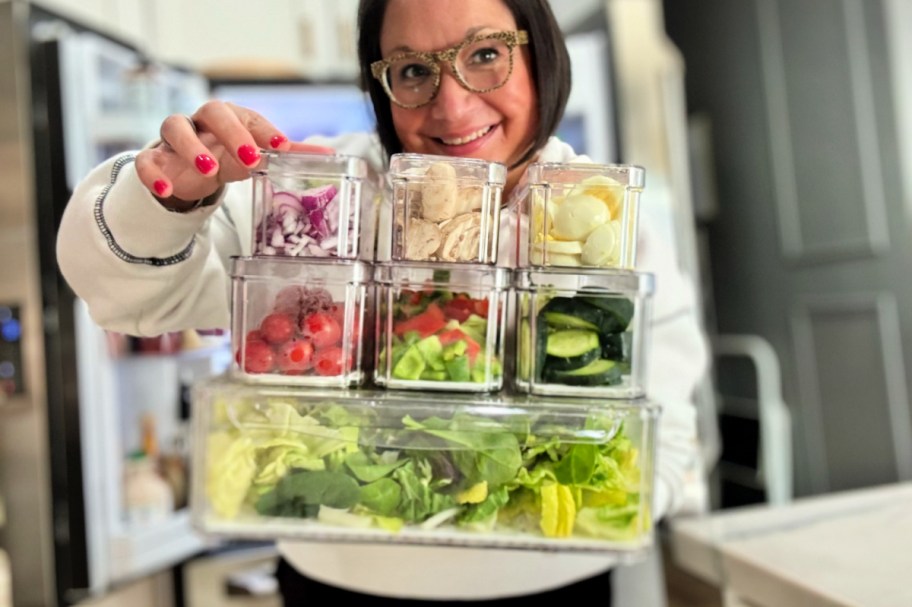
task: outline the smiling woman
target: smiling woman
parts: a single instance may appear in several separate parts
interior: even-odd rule
[[[363,158],[377,173],[388,170],[391,154],[416,153],[494,161],[507,167],[498,265],[516,266],[517,195],[531,162],[590,162],[554,136],[570,90],[570,66],[564,39],[546,0],[361,0],[358,16],[360,72],[376,116],[376,133],[355,133],[294,143],[266,117],[245,107],[214,100],[203,105],[190,118],[171,116],[162,125],[168,145],[156,142],[139,151],[121,154],[100,165],[76,188],[66,210],[58,236],[58,264],[74,291],[88,303],[94,320],[106,328],[130,334],[158,334],[179,329],[229,327],[229,257],[251,254],[250,169],[260,164],[260,150],[330,152]],[[355,599],[360,604],[384,604],[394,600],[527,602],[528,595],[581,602],[596,594],[605,605],[610,594],[609,570],[616,563],[608,556],[420,546],[373,546],[346,544],[282,542],[279,576],[286,605]],[[662,323],[652,327],[651,366],[664,372],[651,388],[663,409],[652,517],[657,520],[678,502],[696,443],[691,393],[706,364],[705,347],[693,312],[693,294],[677,270],[674,258],[643,224],[641,234],[649,241],[641,268],[656,273],[661,289],[653,304]]]
[[[534,153],[546,144],[560,122],[570,89],[570,64],[563,38],[546,2],[471,0],[445,0],[429,3],[394,0],[369,0],[361,3],[359,14],[359,56],[363,82],[368,89],[377,119],[377,132],[387,155],[404,151],[477,158],[501,162],[510,167],[506,189],[507,194],[515,186]],[[500,72],[503,81],[487,87],[487,92],[479,93],[472,90],[480,87],[459,79],[458,63],[435,62],[430,69],[437,73],[438,85],[431,88],[434,102],[411,109],[392,103],[389,82],[374,77],[374,70],[389,65],[403,66],[399,58],[405,53],[438,54],[463,44],[474,38],[483,38],[485,45],[466,45],[477,51],[475,59],[490,58],[501,46],[492,42],[506,40],[506,61],[501,53],[499,64],[509,68]],[[456,57],[472,57],[462,50]],[[367,25],[381,23],[380,29]]]

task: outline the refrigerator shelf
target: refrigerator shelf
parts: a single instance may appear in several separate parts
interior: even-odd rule
[[[171,517],[160,522],[140,525],[126,525],[118,532],[113,532],[110,541],[111,558],[110,562],[112,579],[132,579],[171,567],[175,563],[181,562],[207,548],[212,546],[213,542],[205,538],[192,528],[190,509],[184,509],[174,513]]]

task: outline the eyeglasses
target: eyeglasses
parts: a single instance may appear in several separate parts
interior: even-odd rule
[[[431,102],[438,94],[441,78],[441,63],[446,62],[457,80],[465,89],[477,93],[486,93],[500,88],[508,81],[513,69],[513,48],[528,43],[528,32],[520,30],[499,32],[472,36],[452,48],[433,52],[405,52],[371,63],[371,72],[380,82],[393,103],[407,109],[418,108]]]

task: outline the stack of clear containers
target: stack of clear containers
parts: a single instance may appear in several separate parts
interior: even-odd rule
[[[234,260],[233,327],[237,359],[232,375],[196,385],[193,518],[200,531],[220,537],[422,544],[611,553],[621,560],[639,558],[652,544],[651,507],[657,407],[642,399],[640,370],[651,285],[649,277],[609,270],[558,267],[556,254],[584,256],[541,245],[542,256],[530,265],[529,221],[521,222],[522,267],[516,272],[497,266],[498,244],[500,233],[505,166],[480,160],[401,154],[391,158],[388,199],[375,214],[365,193],[371,184],[357,159],[277,156],[255,174],[254,257]],[[594,330],[601,360],[616,360],[622,377],[590,390],[584,381],[554,381],[547,357],[530,345],[548,337],[556,321]],[[635,226],[622,221],[617,256],[632,266],[635,253]],[[566,306],[579,296],[597,311],[587,315]],[[566,335],[557,341],[572,350],[579,335]],[[336,222],[317,212],[329,207],[338,211]],[[336,185],[338,200],[330,207],[328,185]],[[589,260],[597,247],[579,241]],[[507,349],[508,326],[518,345]],[[364,242],[379,233],[375,251]]]
[[[502,359],[506,323],[504,314],[510,285],[508,270],[496,267],[502,194],[507,172],[505,165],[482,160],[413,154],[396,154],[391,158],[392,214],[390,262],[378,264],[375,275],[379,302],[377,356],[374,378],[378,386],[400,389],[428,389],[455,392],[494,392],[503,386]]]
[[[539,163],[530,166],[528,195],[525,200],[525,212],[519,216],[520,267],[516,276],[517,338],[515,386],[519,392],[542,395],[579,396],[628,399],[646,396],[644,387],[647,334],[651,316],[651,299],[654,289],[653,276],[635,271],[639,195],[644,185],[645,173],[641,167],[612,165]]]
[[[250,248],[254,256],[232,259],[232,342],[236,358],[231,373],[241,381],[266,384],[347,388],[361,386],[369,376],[373,354],[373,304],[372,269],[381,192],[380,181],[362,158],[341,155],[265,152],[258,167],[252,172],[254,217]]]

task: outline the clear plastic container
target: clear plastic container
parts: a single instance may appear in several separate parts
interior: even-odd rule
[[[306,262],[286,258],[261,257],[257,258],[233,258],[232,263],[232,344],[235,357],[231,373],[247,382],[315,386],[349,387],[361,385],[367,376],[372,355],[373,299],[370,283],[371,265],[363,262],[335,259],[313,259]]]
[[[497,258],[501,199],[507,171],[503,164],[474,159],[414,154],[396,154],[391,157],[390,176],[392,187],[392,230],[391,259],[395,261],[432,261],[495,264]]]
[[[523,213],[519,215],[520,267],[586,267],[635,269],[639,205],[639,198],[645,182],[645,171],[641,167],[624,165],[533,163],[528,170],[529,186]]]
[[[378,264],[374,270],[378,301],[377,322],[377,350],[374,378],[376,384],[387,388],[473,392],[496,391],[503,386],[503,367],[505,312],[511,273],[508,269],[477,265],[408,262],[397,264]]]
[[[301,390],[273,387],[253,387],[217,378],[195,386],[192,517],[197,528],[208,535],[245,539],[302,539],[335,542],[367,542],[614,553],[622,560],[639,558],[652,543],[651,503],[654,479],[655,428],[660,409],[652,403],[528,397],[496,398],[486,395],[423,394],[402,392]]]
[[[520,269],[516,275],[516,359],[515,384],[518,391],[541,395],[580,396],[629,399],[645,396],[645,366],[654,282],[652,274],[615,270],[589,270],[583,273],[573,269],[551,268],[542,270]]]
[[[254,219],[251,252],[256,256],[304,257],[373,260],[376,243],[377,220],[382,190],[380,179],[363,158],[341,155],[327,155],[291,152],[263,152],[261,162],[253,172]]]

